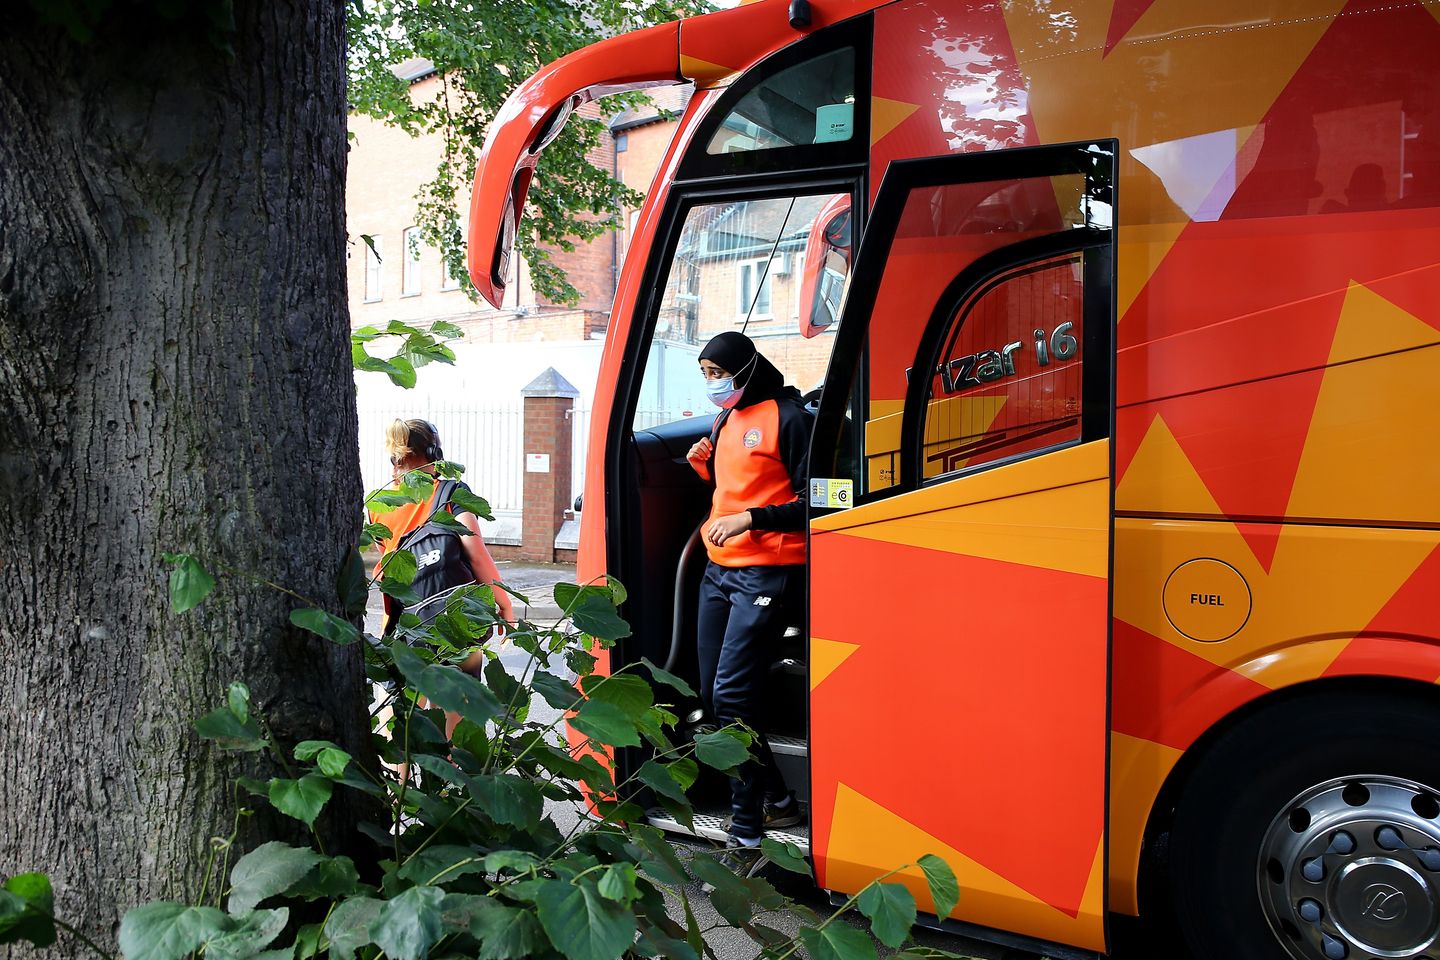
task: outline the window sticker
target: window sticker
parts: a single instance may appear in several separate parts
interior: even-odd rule
[[[838,478],[812,478],[810,485],[810,506],[816,508],[845,509],[853,507],[853,480]]]
[[[816,108],[816,130],[814,144],[847,141],[853,136],[854,103],[840,103],[820,106]]]

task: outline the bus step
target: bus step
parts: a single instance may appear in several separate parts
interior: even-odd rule
[[[802,738],[767,734],[766,738],[773,754],[779,756],[799,757],[803,758],[808,757],[808,742]]]
[[[691,831],[675,819],[661,807],[654,807],[647,811],[646,818],[649,824],[668,833],[709,840],[722,844],[728,839],[723,824],[723,816],[696,812],[693,817],[695,829]],[[808,826],[797,826],[779,830],[767,830],[766,837],[798,846],[805,856],[811,851]]]

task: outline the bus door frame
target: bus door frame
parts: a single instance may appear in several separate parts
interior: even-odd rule
[[[894,162],[887,170],[859,242],[815,428],[810,460],[812,477],[821,477],[835,461],[848,429],[855,456],[854,479],[866,477],[864,434],[870,373],[869,326],[906,201],[914,190],[967,183],[1000,182],[1077,173],[1091,174],[1090,164],[1104,166],[1096,199],[1109,203],[1110,223],[1103,230],[1084,227],[1017,242],[979,258],[960,272],[939,300],[919,342],[912,370],[935,370],[956,307],[988,278],[1038,258],[1083,250],[1100,254],[1086,260],[1080,438],[926,481],[923,475],[925,414],[933,377],[914,376],[909,379],[902,416],[899,483],[865,494],[858,483],[850,510],[923,489],[932,483],[952,482],[1108,438],[1107,583],[1104,616],[1104,690],[1103,759],[1099,929],[1065,941],[1018,932],[1015,924],[930,917],[928,923],[942,929],[1064,958],[1102,957],[1109,944],[1108,895],[1110,654],[1113,605],[1113,570],[1116,272],[1118,144],[1114,139],[1085,142],[982,152]],[[818,791],[838,786],[815,782],[816,739],[811,713],[811,785]],[[813,521],[841,511],[817,508],[811,499],[812,552],[817,531]],[[806,623],[814,623],[815,574],[811,574],[811,610]],[[823,850],[811,849],[818,868]],[[816,681],[812,675],[812,709]]]

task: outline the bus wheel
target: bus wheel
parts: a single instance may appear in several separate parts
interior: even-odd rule
[[[1337,695],[1291,702],[1252,715],[1227,732],[1198,763],[1177,804],[1171,837],[1170,881],[1176,917],[1197,960],[1377,960],[1393,958],[1440,959],[1440,712],[1435,701],[1404,692],[1382,697],[1337,691]]]

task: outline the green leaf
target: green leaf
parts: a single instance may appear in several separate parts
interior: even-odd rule
[[[919,858],[918,864],[925,876],[935,908],[936,915],[942,919],[948,916],[956,907],[959,897],[959,887],[954,873],[944,860],[932,854],[927,854]]]
[[[459,714],[474,723],[482,725],[502,714],[504,709],[492,692],[478,680],[454,667],[442,664],[428,664],[404,643],[395,642],[389,648],[396,664],[411,686],[443,710]]]
[[[604,677],[594,675],[584,678],[580,685],[590,699],[611,703],[633,720],[639,721],[642,716],[653,704],[653,692],[648,683],[639,677],[627,673]]]
[[[362,530],[360,544],[362,548],[368,547],[379,541],[390,540],[393,536],[393,532],[387,525],[377,522],[366,523]]]
[[[299,881],[288,888],[287,895],[304,899],[340,899],[351,896],[360,890],[358,871],[350,858],[345,856],[324,859]]]
[[[530,681],[532,687],[551,707],[561,710],[568,710],[574,707],[581,698],[580,693],[573,684],[545,671],[537,670]]]
[[[490,506],[486,500],[465,489],[457,487],[451,494],[450,502],[458,513],[470,513],[482,519],[489,520],[494,519]]]
[[[416,559],[411,551],[407,549],[397,549],[388,554],[379,568],[382,574],[382,580],[405,586],[412,584],[416,576],[418,567]]]
[[[622,903],[627,906],[642,896],[637,886],[637,875],[633,864],[621,862],[609,865],[601,875],[597,885],[597,892],[606,899]]]
[[[434,336],[446,339],[464,339],[463,331],[457,325],[444,321],[437,321],[430,326],[429,332]]]
[[[360,631],[350,622],[318,608],[298,608],[291,611],[289,619],[292,624],[337,644],[346,645],[361,639]]]
[[[568,611],[575,602],[578,597],[587,592],[596,593],[601,589],[594,586],[583,586],[565,581],[559,581],[552,586],[552,595],[555,602],[562,610]]]
[[[421,960],[428,955],[429,949],[444,934],[441,906],[446,893],[438,887],[418,886],[408,889],[385,903],[370,926],[370,938],[393,960]]]
[[[234,918],[234,923],[225,933],[209,941],[204,949],[207,960],[250,960],[278,937],[288,922],[289,910],[283,907],[271,910],[255,910]]]
[[[328,740],[307,740],[297,743],[293,749],[292,753],[296,760],[303,762],[311,761],[327,749],[339,749],[336,744]]]
[[[517,873],[524,873],[537,866],[539,862],[535,855],[526,851],[516,850],[496,850],[485,855],[484,862],[484,868],[486,872],[497,873],[508,870]]]
[[[883,943],[892,948],[899,948],[910,932],[915,922],[917,913],[914,897],[904,886],[897,883],[883,883],[873,882],[860,892],[857,905],[861,912],[870,919],[872,933]]]
[[[351,897],[336,906],[324,928],[324,933],[330,942],[330,957],[334,960],[350,960],[357,949],[372,942],[369,929],[384,905],[383,901],[362,897]]]
[[[343,777],[348,766],[352,759],[348,753],[338,748],[327,748],[318,755],[317,764],[322,774],[330,779],[337,780]]]
[[[528,704],[529,696],[521,696],[520,684],[507,671],[501,659],[497,658],[486,663],[483,672],[489,687],[499,700],[506,703],[514,703],[518,705]]]
[[[811,871],[799,847],[788,842],[776,840],[766,836],[762,841],[762,851],[767,859],[781,868],[807,877],[811,876]]]
[[[636,931],[636,920],[633,913],[601,897],[594,886],[582,880],[576,883],[554,880],[543,880],[540,884],[536,900],[538,918],[552,944],[569,960],[616,960],[633,943]]]
[[[678,719],[675,715],[660,707],[651,707],[644,710],[636,720],[638,730],[645,739],[659,751],[666,752],[673,750],[674,746],[666,735],[665,730],[667,726],[673,726]]]
[[[53,892],[47,875],[36,872],[27,872],[11,877],[4,882],[0,895],[0,945],[25,940],[39,947],[49,947],[56,939],[53,917]]]
[[[176,564],[170,575],[169,582],[169,598],[174,613],[184,613],[199,605],[216,585],[216,581],[191,554],[166,554],[165,559]]]
[[[631,837],[643,852],[649,855],[649,859],[643,861],[642,865],[646,872],[664,883],[674,886],[683,885],[689,881],[683,865],[668,840],[655,828],[639,824],[631,826]]]
[[[529,828],[537,823],[543,811],[543,798],[535,784],[511,774],[475,776],[471,782],[471,789],[482,809],[495,821],[522,828]]]
[[[711,893],[725,893],[745,897],[747,890],[741,878],[729,867],[717,861],[713,855],[698,853],[687,862],[691,873],[698,879],[716,889]]]
[[[694,739],[696,746],[696,758],[702,763],[722,771],[729,771],[744,763],[749,757],[748,745],[741,738],[737,730],[728,729],[698,734]]]
[[[382,578],[377,585],[381,592],[395,599],[404,606],[412,606],[418,604],[424,599],[408,585]],[[418,624],[418,620],[411,616],[410,625]],[[405,621],[401,620],[402,626],[406,625]]]
[[[333,782],[325,777],[314,774],[307,774],[297,780],[278,778],[270,780],[269,798],[273,806],[281,812],[313,827],[314,821],[328,801],[333,791]]]
[[[470,753],[483,764],[490,753],[491,743],[484,725],[477,724],[463,718],[456,727],[451,739],[454,746]]]
[[[582,598],[571,612],[571,619],[577,628],[601,640],[614,641],[630,636],[631,630],[628,624],[618,615],[612,602],[606,597],[592,595]]]
[[[388,367],[385,371],[393,383],[405,389],[413,388],[417,382],[417,377],[414,365],[403,356],[395,356],[389,362]]]
[[[539,922],[531,911],[502,905],[486,898],[492,907],[478,911],[471,919],[470,933],[480,943],[478,960],[517,960],[545,954],[549,945]]]
[[[873,941],[859,930],[837,923],[832,923],[819,929],[802,928],[798,933],[812,960],[876,960],[877,955]]]
[[[286,892],[326,858],[312,850],[290,846],[278,841],[271,841],[260,846],[239,859],[232,869],[230,876],[231,888],[227,907],[233,916],[253,909],[266,898]]]
[[[571,726],[599,744],[611,746],[639,746],[640,742],[635,721],[626,715],[624,711],[612,704],[601,700],[587,700],[570,721]]]
[[[684,787],[672,774],[669,767],[654,760],[645,761],[636,776],[644,783],[661,795],[682,802],[688,802]]]
[[[341,603],[343,612],[349,616],[363,616],[367,607],[369,592],[368,576],[364,561],[358,550],[351,548],[346,555],[337,578],[337,596]]]
[[[684,696],[695,697],[696,693],[686,681],[656,665],[647,658],[642,658],[642,662],[658,682],[662,683],[674,689]]]
[[[418,886],[428,886],[451,882],[455,879],[470,874],[481,874],[488,870],[483,856],[478,851],[466,846],[441,844],[428,847],[412,856],[398,871],[398,876]]]
[[[665,766],[673,779],[680,784],[681,788],[688,791],[698,778],[699,772],[699,765],[692,759],[686,757],[675,760]]]
[[[224,932],[232,923],[224,913],[213,907],[194,907],[176,903],[154,902],[127,911],[122,920],[119,933],[119,948],[125,960],[181,960]]]
[[[702,932],[695,916],[688,896],[681,897],[683,903],[686,922],[686,941],[695,953],[703,953],[705,949],[705,943]]]
[[[473,535],[469,528],[467,527],[450,512],[442,510],[434,515],[429,522],[448,529],[460,536],[469,536]]]
[[[228,706],[212,712],[194,721],[194,728],[202,739],[214,740],[222,749],[249,752],[253,752],[265,749],[268,743],[263,736],[259,727],[253,717],[242,721]]]
[[[231,712],[243,723],[250,719],[250,691],[245,684],[236,681],[231,683],[227,689],[227,705]]]

